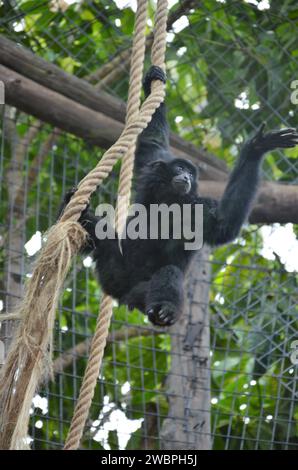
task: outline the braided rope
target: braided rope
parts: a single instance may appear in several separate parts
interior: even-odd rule
[[[89,358],[78,400],[64,449],[69,450],[77,449],[84,430],[85,423],[89,412],[100,370],[111,318],[113,305],[111,296],[104,295],[99,316],[97,322],[95,333],[91,345]],[[136,124],[139,120],[139,126],[148,125],[147,118],[151,119],[152,115],[155,110],[164,99],[164,85],[159,81],[151,100],[147,100],[141,110],[139,110],[142,84],[142,75],[145,51],[145,29],[147,13],[147,1],[139,1],[136,17],[136,23],[131,62],[130,82],[127,109],[126,123],[128,129],[137,130]],[[119,235],[124,228],[130,199],[136,142],[138,133],[129,136],[130,145],[122,160],[120,175],[116,215],[116,227]],[[164,66],[164,57],[166,40],[167,1],[159,1],[156,16],[157,20],[155,41],[164,41],[161,47],[164,53],[160,54],[160,49],[156,43],[151,62],[157,65]]]
[[[125,155],[131,145],[134,150],[137,137],[148,124],[165,96],[164,85],[158,81],[153,84],[151,93],[138,112],[141,78],[138,83],[138,71],[134,69],[131,81],[127,123],[118,141],[107,151],[94,169],[82,180],[59,221],[47,232],[47,241],[41,251],[26,289],[23,300],[16,313],[21,319],[5,364],[1,371],[0,384],[0,449],[20,449],[26,447],[25,439],[27,435],[30,408],[34,394],[42,378],[51,371],[52,332],[59,295],[73,257],[84,243],[86,232],[78,222],[81,212],[85,209],[91,195],[104,179],[108,176],[117,160]],[[65,448],[77,448],[94,392],[112,313],[112,298],[104,296],[93,342],[81,393]],[[157,65],[163,64],[165,47],[167,0],[158,0],[155,44],[152,54],[152,62]],[[128,200],[130,192],[133,152],[129,152],[122,170],[121,186],[124,196],[124,200]],[[121,226],[126,215],[127,204],[118,203],[117,227]],[[138,22],[140,13],[147,4],[147,0],[138,0]],[[136,24],[136,33],[140,34],[142,30],[141,25],[139,30]],[[136,48],[140,47],[140,36],[138,36]],[[145,32],[146,23],[143,23],[143,37]]]
[[[82,384],[79,396],[66,440],[64,450],[75,450],[78,448],[84,429],[85,424],[93,398],[96,384],[98,379],[110,323],[112,312],[112,298],[105,294],[101,303],[100,313],[97,319],[95,333],[92,340],[89,357]]]

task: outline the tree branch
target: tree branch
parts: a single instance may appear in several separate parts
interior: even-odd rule
[[[107,124],[102,123],[103,133],[104,136],[109,125],[109,117],[118,123],[122,130],[125,121],[126,105],[122,100],[102,91],[96,91],[94,87],[84,80],[68,74],[58,67],[33,54],[32,52],[14,43],[0,35],[0,48],[1,52],[0,63],[9,68],[6,70],[6,83],[9,78],[9,69],[10,71],[10,82],[27,78],[31,81],[43,86],[45,91],[47,88],[48,94],[52,90],[91,110],[97,111],[100,116],[107,119]],[[210,156],[206,151],[202,151],[193,145],[172,133],[171,135],[171,144],[177,151],[181,151],[197,161],[214,167],[222,172],[227,173],[227,167],[225,162],[213,156]],[[16,96],[14,100],[16,107],[20,108],[24,100],[19,104]],[[114,141],[109,140],[109,147]],[[62,128],[61,123],[56,125]],[[5,70],[1,67],[3,75]],[[102,128],[98,128],[99,134]]]
[[[123,124],[100,113],[88,108],[38,84],[0,65],[0,79],[5,83],[7,103],[18,107],[24,111],[58,127],[81,137],[94,144],[106,148],[116,141],[123,128]],[[289,185],[272,183],[264,183],[260,191],[258,200],[249,221],[256,223],[272,223],[276,222],[285,223],[289,222],[296,223],[298,219],[297,210],[297,187]],[[206,182],[200,181],[200,192],[204,195],[219,198],[224,189],[228,174],[202,161],[199,165],[201,172],[201,179],[214,180]],[[177,143],[177,147],[172,147],[173,152],[186,158],[190,158],[188,152],[192,151],[192,147],[188,145],[185,153]],[[197,164],[197,156],[193,155],[192,160]]]
[[[62,373],[64,370],[72,364],[73,360],[76,360],[81,357],[86,355],[88,353],[92,338],[87,338],[87,339],[79,343],[75,346],[62,353],[61,355],[54,360],[53,364],[53,368],[54,374]],[[160,330],[155,330],[152,328],[145,329],[142,327],[125,327],[125,328],[113,331],[114,332],[109,333],[107,340],[107,344],[117,341],[125,341],[128,339],[141,336],[149,336],[163,334],[167,332],[167,331],[159,329]]]
[[[0,79],[5,83],[6,98],[6,102],[53,125],[87,140],[92,144],[100,146],[102,148],[108,148],[115,142],[121,133],[124,127],[124,123],[120,122],[92,109],[85,106],[39,84],[1,65],[0,66]],[[227,172],[213,166],[213,161],[209,163],[209,158],[206,152],[200,153],[199,149],[196,154],[189,154],[194,148],[186,142],[183,148],[182,140],[178,139],[177,148],[172,146],[173,151],[177,154],[191,159],[200,167],[202,176],[204,178],[214,179],[223,181],[227,179]]]

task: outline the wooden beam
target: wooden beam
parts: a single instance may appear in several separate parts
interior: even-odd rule
[[[124,124],[126,109],[126,105],[122,100],[111,95],[101,90],[97,91],[92,85],[83,79],[78,78],[65,72],[57,66],[48,62],[34,54],[29,50],[11,41],[4,36],[0,36],[0,63],[23,76],[28,78],[49,89],[67,97],[80,104]],[[171,136],[171,144],[173,148],[178,150],[199,164],[205,163],[223,172],[228,172],[226,163],[203,150],[199,149],[195,146],[172,133]]]
[[[124,122],[126,110],[125,103],[109,94],[103,91],[99,91],[95,92],[94,87],[86,81],[63,71],[62,69],[34,54],[29,50],[22,46],[11,41],[4,36],[0,36],[0,63],[28,78],[79,103],[87,107],[113,118],[113,119]]]
[[[116,141],[123,129],[124,124],[101,113],[72,100],[29,79],[6,67],[0,65],[0,78],[5,86],[5,97],[6,103],[16,107],[21,110],[57,127],[78,136],[95,145],[105,148],[109,147]],[[224,181],[227,177],[226,173],[204,162],[199,164],[201,171],[202,178],[220,180]],[[183,157],[190,158],[188,154],[183,152],[183,150],[173,147],[172,150]]]
[[[123,128],[123,124],[103,114],[88,108],[56,92],[46,88],[31,80],[1,65],[0,66],[0,80],[5,84],[5,102],[10,105],[14,106],[21,110],[70,133],[83,138],[101,147],[105,148],[114,143],[117,138],[120,134]]]
[[[265,224],[280,223],[298,223],[298,189],[296,185],[290,185],[268,182],[263,182],[260,188],[254,205],[249,218],[249,223],[261,223]],[[203,196],[210,197],[219,200],[223,194],[226,184],[225,182],[203,181],[199,181],[199,193]]]
[[[5,83],[5,95],[6,103],[17,107],[23,111],[66,131],[83,138],[93,144],[105,149],[113,144],[119,136],[123,128],[123,124],[111,118],[84,106],[60,94],[42,86],[5,67],[0,65],[0,79]],[[251,223],[272,223],[276,222],[285,223],[289,222],[298,223],[298,191],[296,186],[272,183],[264,183],[260,191],[257,201],[250,218]],[[219,198],[223,192],[226,184],[227,174],[203,162],[200,166],[202,179],[211,181],[200,181],[200,191],[202,195]],[[178,148],[173,147],[174,152],[184,157],[190,157]]]

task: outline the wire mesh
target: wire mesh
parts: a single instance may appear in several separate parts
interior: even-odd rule
[[[214,251],[206,263],[211,272],[210,278],[194,270],[190,276],[188,295],[190,322],[192,309],[200,308],[210,316],[210,344],[199,342],[196,351],[186,352],[181,345],[185,339],[179,328],[163,331],[153,327],[141,314],[116,305],[103,365],[82,444],[83,448],[130,449],[188,448],[193,448],[203,437],[213,449],[297,449],[297,368],[290,360],[291,344],[297,337],[297,268],[290,252],[286,257],[265,241],[278,234],[284,241],[295,238],[295,227],[288,226],[246,226],[237,241]],[[269,127],[296,124],[295,109],[289,100],[291,83],[297,69],[297,9],[292,1],[277,5],[264,1],[229,2],[221,1],[170,3],[173,22],[169,25],[167,59],[168,83],[168,112],[172,130],[232,165],[243,139],[265,119]],[[2,107],[0,178],[1,219],[0,226],[1,263],[0,304],[2,311],[10,310],[20,297],[44,232],[55,220],[62,194],[78,182],[97,161],[103,150],[8,106]],[[13,0],[0,2],[0,33],[73,74],[87,79],[131,46],[134,11],[123,2],[51,0],[39,2]],[[54,361],[55,380],[44,384],[34,398],[28,439],[34,449],[60,449],[63,445],[77,398],[96,318],[101,291],[94,277],[92,259],[78,257],[69,276],[60,302],[55,326]],[[297,150],[275,153],[267,158],[263,168],[264,178],[297,184]],[[125,100],[128,82],[128,63],[120,60],[115,81],[102,83],[103,90]],[[98,194],[98,200],[114,202],[117,187],[118,165],[111,178],[105,181]],[[206,399],[193,407],[191,382],[195,383],[204,364],[209,374],[195,391]],[[166,434],[163,427],[167,419],[182,430],[180,442]],[[0,337],[5,343],[11,337],[12,323],[4,322]],[[210,301],[195,298],[196,286],[203,284]],[[178,389],[169,397],[168,382],[172,378]],[[179,410],[170,406],[173,395],[179,404]],[[192,419],[204,416],[194,427]],[[201,424],[210,418],[210,428]]]

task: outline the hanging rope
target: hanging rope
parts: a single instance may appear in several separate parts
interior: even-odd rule
[[[151,93],[139,111],[142,73],[144,57],[144,47],[147,5],[148,0],[139,0],[136,20],[126,125],[119,139],[104,155],[98,164],[80,183],[76,192],[67,206],[60,220],[47,232],[47,241],[41,252],[27,286],[24,298],[16,314],[21,318],[12,346],[1,374],[0,385],[0,449],[18,449],[27,447],[26,441],[31,403],[38,384],[51,371],[52,339],[55,314],[61,289],[73,257],[84,244],[87,234],[78,222],[81,213],[87,206],[90,196],[108,175],[119,158],[124,157],[120,175],[119,192],[116,221],[117,232],[121,233],[126,217],[130,194],[134,154],[137,137],[147,126],[165,96],[164,85],[159,81],[153,82]],[[79,398],[64,449],[74,449],[78,447],[90,406],[99,372],[112,312],[112,299],[108,296],[104,296],[99,317]],[[153,64],[164,68],[164,60],[166,41],[167,0],[158,0],[155,22],[155,37],[151,56]]]
[[[102,304],[90,350],[90,354],[80,393],[64,449],[69,450],[77,449],[85,426],[98,378],[112,314],[112,298],[105,295]],[[138,5],[131,61],[130,82],[127,107],[126,126],[138,121],[142,83],[142,78],[145,50],[145,32],[147,13],[147,1],[140,1]],[[130,146],[122,161],[119,184],[116,214],[116,228],[119,235],[124,229],[130,198],[137,135],[131,139]],[[155,37],[154,42],[155,46],[152,50],[151,62],[155,65],[165,68],[164,59],[165,55],[166,39],[167,1],[158,1],[155,23]],[[160,82],[156,82],[158,91],[162,91],[164,96],[164,87],[160,86]]]

